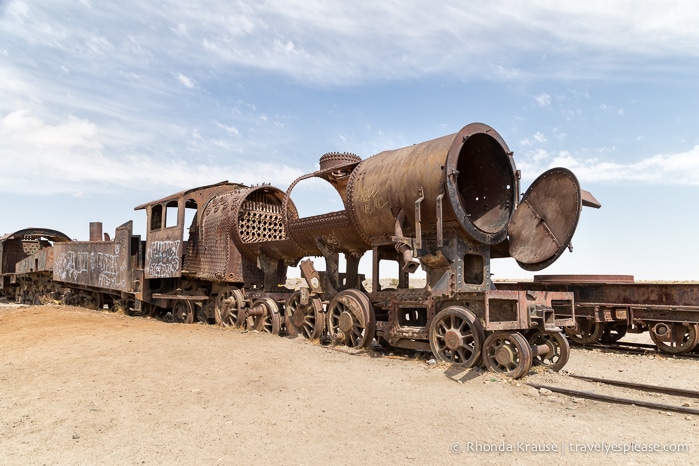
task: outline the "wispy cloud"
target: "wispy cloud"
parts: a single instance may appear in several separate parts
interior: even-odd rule
[[[570,168],[582,182],[627,182],[632,181],[660,185],[672,184],[674,186],[699,186],[699,145],[685,152],[672,154],[657,154],[643,159],[630,162],[622,162],[612,157],[599,158],[595,157],[588,158],[577,156],[566,150],[555,152],[550,152],[540,148],[526,151],[517,161],[517,165],[522,171],[524,180],[531,180],[538,174],[549,168],[558,167]]]
[[[103,140],[105,136],[94,123],[73,117],[56,124],[50,124],[24,110],[7,115],[0,120],[0,138],[3,142],[3,169],[0,173],[0,191],[29,194],[73,193],[79,195],[89,192],[118,191],[122,189],[141,190],[148,189],[179,190],[184,186],[205,185],[229,178],[233,181],[249,184],[258,184],[263,181],[284,186],[302,174],[301,170],[284,165],[257,161],[241,161],[235,165],[195,163],[186,159],[172,159],[166,156],[157,156],[135,153],[109,157],[105,156]],[[203,139],[195,133],[194,138]],[[221,143],[215,140],[211,144]]]

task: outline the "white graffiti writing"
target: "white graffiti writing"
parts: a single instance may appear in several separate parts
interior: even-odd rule
[[[97,286],[108,288],[126,290],[127,284],[124,273],[128,265],[126,257],[121,258],[118,253],[121,249],[118,245],[114,248],[117,254],[110,254],[93,250],[89,251],[69,251],[58,255],[54,262],[54,274],[62,281],[92,285],[97,281]]]
[[[148,272],[151,277],[168,277],[177,276],[180,271],[180,259],[178,254],[181,240],[175,240],[173,241],[155,241],[151,243],[147,251],[147,255],[149,262]]]
[[[81,252],[69,251],[69,252],[61,254],[55,259],[54,264],[55,273],[64,281],[76,281],[78,277],[81,273],[88,272],[89,262],[88,258],[89,256],[88,252]]]

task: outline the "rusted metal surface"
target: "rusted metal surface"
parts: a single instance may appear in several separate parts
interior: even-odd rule
[[[569,245],[576,228],[582,206],[580,187],[575,175],[567,169],[557,168],[548,171],[535,180],[524,195],[519,206],[513,214],[508,226],[509,252],[524,270],[539,270],[545,268],[557,259]]]
[[[92,242],[78,241],[54,244],[54,256],[53,279],[58,282],[96,288],[113,291],[132,291],[132,233],[133,225],[131,220],[116,229],[114,241],[100,241]]]
[[[397,207],[403,207],[411,225],[415,225],[414,206],[417,199],[423,196],[422,215],[426,222],[434,222],[438,216],[437,201],[446,195],[449,202],[443,203],[442,222],[455,222],[466,235],[483,244],[495,244],[506,238],[507,224],[517,204],[518,182],[511,153],[501,137],[491,128],[481,124],[473,124],[465,127],[458,133],[400,149],[383,152],[363,161],[352,173],[347,192],[346,206],[350,217],[365,239],[393,233]]]

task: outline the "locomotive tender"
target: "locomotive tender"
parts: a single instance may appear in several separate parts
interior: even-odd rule
[[[274,333],[300,334],[313,339],[326,335],[333,343],[364,349],[375,340],[382,345],[432,351],[436,359],[467,368],[483,362],[489,370],[520,378],[536,363],[558,370],[566,364],[570,350],[561,328],[575,326],[574,292],[567,290],[513,288],[501,290],[491,279],[490,258],[513,257],[525,270],[540,270],[554,262],[570,244],[583,205],[600,207],[594,197],[581,189],[573,173],[561,167],[550,170],[539,177],[520,200],[520,176],[509,148],[499,134],[488,125],[473,123],[450,135],[400,149],[382,152],[364,160],[351,153],[329,153],[321,157],[319,170],[295,180],[285,192],[269,185],[250,186],[225,182],[183,191],[136,207],[147,215],[146,240],[135,234],[130,221],[117,228],[113,240],[102,233],[100,223],[91,224],[90,241],[70,241],[60,232],[44,233],[37,250],[25,249],[23,257],[2,255],[3,288],[19,300],[29,295],[33,301],[61,290],[64,303],[120,308],[129,313],[169,315],[177,322],[210,321],[225,325],[241,325]],[[300,218],[291,195],[297,183],[309,178],[322,178],[336,189],[344,205],[344,210]],[[379,279],[384,262],[398,263],[399,275],[395,288],[382,288]],[[372,284],[365,287],[358,265],[365,252],[372,251]],[[305,281],[300,289],[286,288],[288,266],[298,266]],[[427,275],[423,288],[410,287],[410,276],[420,267]],[[323,257],[325,272],[317,271],[309,257]],[[17,233],[4,241],[6,247],[20,241]],[[37,260],[51,250],[51,264]],[[340,271],[340,253],[344,256],[345,271]]]

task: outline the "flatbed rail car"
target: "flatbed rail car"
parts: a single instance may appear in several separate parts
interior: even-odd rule
[[[55,297],[56,290],[55,285],[52,281],[53,249],[54,244],[70,242],[71,240],[67,235],[59,231],[45,228],[26,228],[0,237],[0,296],[4,296],[17,302],[24,302],[32,304],[37,304]]]
[[[574,293],[575,325],[565,329],[566,335],[574,342],[584,344],[599,342],[612,343],[620,340],[627,333],[647,333],[660,351],[674,354],[688,352],[696,349],[699,342],[699,282],[636,282],[632,275],[537,275],[532,282],[510,283],[498,283],[499,287],[506,289],[560,291],[568,291]]]

